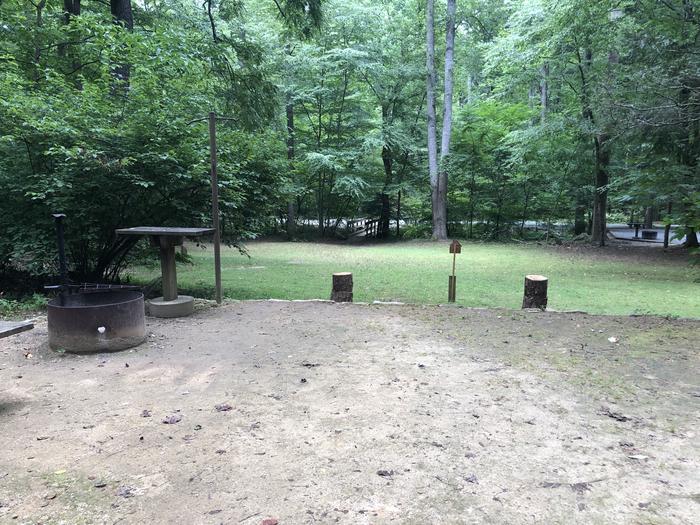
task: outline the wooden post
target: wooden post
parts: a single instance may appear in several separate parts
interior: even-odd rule
[[[461,244],[454,239],[450,245],[450,251],[453,255],[452,275],[449,276],[448,291],[448,302],[456,302],[456,277],[455,273],[456,265],[456,254],[461,253]]]
[[[348,272],[344,272],[340,273],[334,273],[332,277],[332,287],[331,300],[337,302],[353,302],[353,284],[352,273]]]
[[[209,119],[210,150],[211,164],[212,205],[212,215],[214,232],[213,236],[215,273],[215,297],[217,304],[221,304],[222,300],[221,269],[220,246],[220,224],[219,211],[218,188],[217,162],[216,141],[216,116],[215,112],[209,112]]]
[[[548,280],[546,277],[539,275],[528,275],[525,277],[524,296],[522,306],[523,309],[528,308],[538,308],[545,311],[547,304],[547,292]]]
[[[175,248],[175,239],[167,236],[159,236],[158,240],[160,252],[162,279],[162,289],[164,301],[172,301],[178,298],[176,271]]]

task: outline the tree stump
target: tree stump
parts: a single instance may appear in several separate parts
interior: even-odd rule
[[[343,272],[341,273],[334,273],[332,277],[332,287],[331,300],[335,302],[353,302],[353,284],[352,273],[348,272]]]
[[[537,275],[527,275],[525,278],[524,293],[524,297],[522,305],[522,309],[529,308],[538,308],[545,311],[547,304],[547,292],[548,280],[545,276]]]

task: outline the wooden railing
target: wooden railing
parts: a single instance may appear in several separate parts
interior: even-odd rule
[[[363,234],[365,238],[378,238],[383,236],[382,231],[381,224],[379,219],[361,219],[357,220],[352,220],[347,223],[348,230],[351,231],[353,236],[359,236]]]

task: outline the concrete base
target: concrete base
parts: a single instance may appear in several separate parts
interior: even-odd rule
[[[183,295],[179,295],[175,300],[165,301],[163,297],[159,297],[148,301],[148,312],[150,316],[164,318],[184,317],[193,313],[194,309],[194,297]]]

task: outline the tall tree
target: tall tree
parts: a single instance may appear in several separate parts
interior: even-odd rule
[[[434,239],[442,240],[447,238],[447,190],[448,178],[447,159],[450,147],[452,123],[454,49],[456,0],[447,0],[445,65],[443,114],[441,144],[438,163],[436,110],[435,93],[436,88],[435,47],[435,32],[434,25],[435,13],[434,0],[428,0],[426,10],[427,88],[426,86],[428,152],[429,172],[431,191],[432,217],[432,235]]]
[[[426,95],[427,111],[427,140],[429,173],[431,193],[432,221],[433,238],[437,237],[441,229],[441,224],[445,221],[445,217],[440,215],[442,210],[438,199],[439,191],[438,158],[436,128],[436,103],[435,98],[436,80],[435,57],[434,0],[427,0],[426,11],[426,43],[427,57],[426,61],[427,77]]]
[[[438,216],[442,220],[436,221],[436,228],[432,235],[438,239],[447,239],[447,208],[448,186],[448,160],[452,131],[453,109],[454,48],[455,40],[455,28],[456,0],[447,0],[446,35],[444,74],[444,87],[443,114],[438,185],[438,193],[437,202],[439,210]]]

